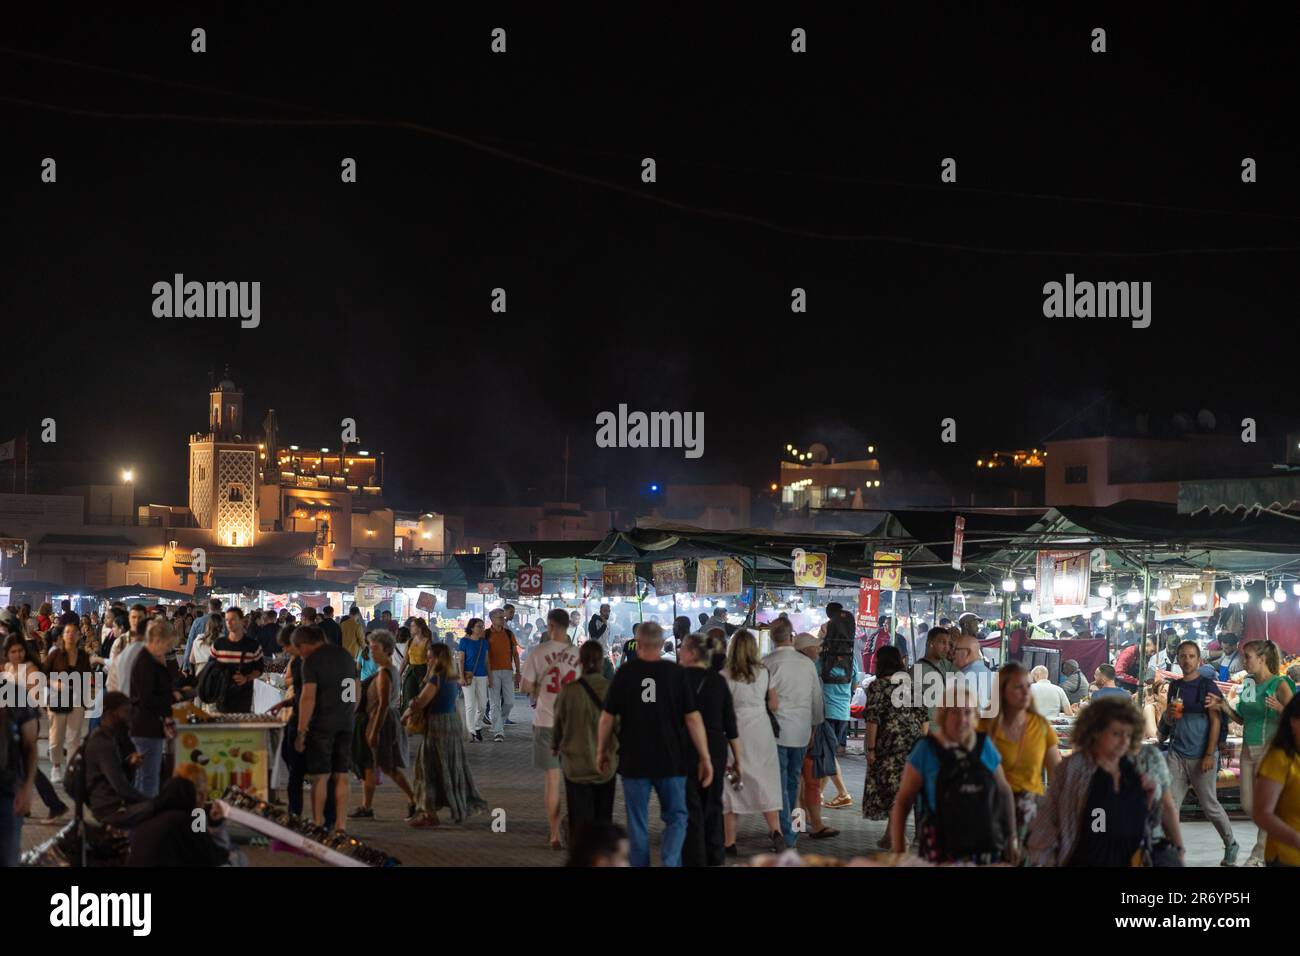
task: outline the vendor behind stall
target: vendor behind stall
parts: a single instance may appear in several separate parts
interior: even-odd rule
[[[220,713],[251,713],[253,708],[254,680],[263,673],[263,653],[261,643],[246,632],[246,621],[242,611],[236,607],[232,607],[225,612],[227,635],[213,642],[211,662],[229,673],[229,683],[220,701]]]

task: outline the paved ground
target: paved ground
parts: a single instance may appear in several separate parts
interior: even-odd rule
[[[384,781],[375,798],[376,819],[349,821],[351,832],[412,866],[561,866],[566,854],[550,850],[542,798],[542,773],[532,768],[531,711],[525,698],[518,699],[511,717],[519,722],[508,729],[504,743],[467,743],[468,756],[478,789],[490,806],[504,811],[505,831],[493,832],[490,816],[478,815],[457,826],[446,822],[437,830],[414,830],[405,825],[406,801],[393,783]],[[842,831],[838,837],[814,841],[804,838],[799,843],[810,852],[845,858],[877,852],[875,845],[884,832],[884,821],[864,821],[857,807],[823,811],[824,822]],[[1183,828],[1188,847],[1188,866],[1217,866],[1222,856],[1222,843],[1209,823],[1184,820]],[[768,852],[766,829],[760,816],[741,816],[737,842],[742,856]],[[841,759],[844,782],[856,802],[861,796],[865,766],[861,742],[851,740],[849,754]],[[323,866],[310,858],[254,846],[247,848],[252,866]],[[1256,827],[1244,819],[1233,822],[1244,860],[1254,839]],[[24,848],[47,838],[52,828],[29,823],[24,829]],[[653,857],[657,863],[657,805],[652,797],[651,810]],[[626,822],[620,787],[615,809],[616,821]],[[351,807],[360,805],[360,785],[354,781]],[[37,800],[37,814],[45,812]],[[834,794],[828,783],[827,797]]]

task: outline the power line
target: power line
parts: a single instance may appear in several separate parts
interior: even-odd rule
[[[802,177],[849,184],[915,189],[962,194],[981,194],[1030,200],[1119,207],[1199,215],[1248,216],[1293,221],[1300,220],[1300,214],[1278,213],[1255,210],[1224,210],[1127,200],[1011,190],[955,184],[938,184],[824,173],[816,170],[762,169],[686,159],[676,161],[683,165],[751,175],[773,175],[789,177]],[[190,90],[243,99],[341,119],[353,118],[345,114],[312,106],[111,67],[1,46],[0,53],[53,64],[115,75]],[[530,148],[554,148],[554,144],[483,135],[480,140]],[[598,156],[635,160],[633,155],[616,151],[569,146],[567,150]]]
[[[251,126],[348,127],[367,127],[400,130],[428,135],[576,182],[598,187],[679,211],[752,226],[770,231],[813,240],[840,242],[875,242],[938,250],[994,255],[1042,258],[1097,258],[1138,259],[1193,255],[1222,255],[1300,252],[1300,246],[1186,247],[1139,251],[1092,251],[1031,249],[972,245],[879,233],[838,234],[786,225],[744,213],[689,204],[530,158],[467,136],[409,121],[354,118],[330,119],[299,119],[193,115],[164,112],[150,113],[130,113],[61,106],[20,97],[0,96],[0,102],[88,118]]]

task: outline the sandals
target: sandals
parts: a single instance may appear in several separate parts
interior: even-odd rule
[[[840,834],[839,830],[829,827],[824,827],[820,830],[809,834],[811,839],[822,839],[834,837]]]
[[[848,794],[844,794],[829,801],[822,802],[824,808],[838,809],[851,807],[853,804],[853,798]]]
[[[359,807],[347,814],[348,819],[374,819],[374,814],[373,808]]]
[[[408,821],[408,826],[415,828],[435,828],[440,826],[440,823],[436,817],[432,817],[426,814],[421,814]]]

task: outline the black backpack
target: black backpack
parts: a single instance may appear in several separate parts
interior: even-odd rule
[[[981,761],[986,735],[979,732],[974,748],[968,752],[961,747],[947,748],[941,746],[932,738],[926,737],[940,762],[935,784],[935,796],[940,812],[928,807],[939,855],[946,861],[1001,854],[1005,840],[1003,829],[1004,810],[994,774]]]

